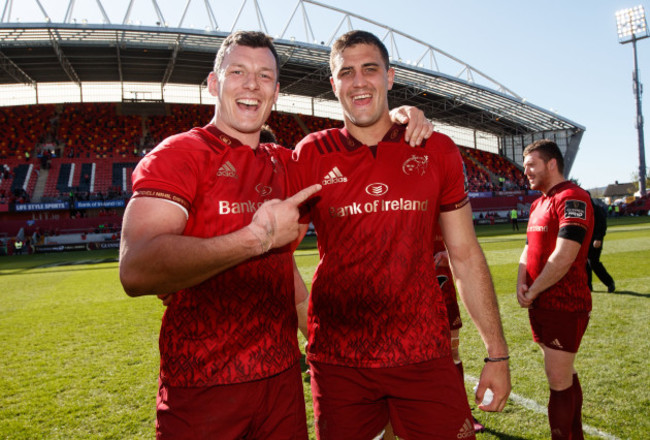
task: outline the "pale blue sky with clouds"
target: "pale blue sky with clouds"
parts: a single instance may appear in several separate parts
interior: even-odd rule
[[[364,0],[322,0],[327,4],[365,17],[411,35],[456,57],[493,78],[537,106],[555,111],[560,115],[587,128],[570,177],[578,179],[586,188],[604,186],[615,181],[628,182],[639,167],[635,100],[632,87],[633,54],[631,44],[618,44],[615,16],[617,10],[642,5],[650,15],[649,1],[633,0],[589,1],[476,0],[416,0],[412,1]],[[295,0],[257,0],[271,35],[280,33],[290,13],[297,5]],[[229,29],[242,1],[209,0],[221,30]],[[132,18],[147,26],[156,22],[156,16],[150,0],[140,0],[133,3]],[[163,14],[171,27],[179,24],[186,1],[158,0]],[[650,85],[650,38],[638,42],[640,80]],[[183,24],[201,29],[207,22],[203,0],[193,0]],[[16,0],[11,16],[25,22],[27,15],[42,18],[34,1]],[[99,14],[96,0],[76,0],[74,15],[97,22]],[[114,0],[101,2],[113,23],[121,23],[128,4],[127,0]],[[69,0],[41,0],[42,5],[55,21],[63,21]],[[312,17],[314,32],[329,36],[333,29],[319,29],[325,27]],[[650,112],[646,97],[643,108],[647,120]],[[245,8],[253,8],[253,0],[249,0]],[[650,124],[644,124],[645,132],[650,131]],[[27,6],[31,12],[20,12]],[[304,33],[295,37],[304,40]]]

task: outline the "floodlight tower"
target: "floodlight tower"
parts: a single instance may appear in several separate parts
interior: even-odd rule
[[[644,140],[642,106],[641,102],[642,86],[639,81],[638,74],[637,45],[637,41],[649,37],[649,33],[643,6],[635,6],[635,7],[617,11],[616,15],[619,43],[624,44],[632,42],[634,57],[634,64],[633,81],[636,100],[637,118],[637,124],[639,156],[639,188],[641,196],[646,196],[646,169]]]

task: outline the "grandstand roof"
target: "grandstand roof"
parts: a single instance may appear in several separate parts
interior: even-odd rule
[[[532,105],[515,93],[471,66],[428,44],[393,29],[348,12],[307,0],[299,0],[285,27],[275,40],[282,64],[280,81],[282,93],[335,100],[329,81],[328,61],[331,41],[351,28],[367,29],[382,37],[389,49],[396,72],[395,83],[390,96],[391,106],[405,104],[419,106],[429,118],[451,125],[469,128],[505,137],[564,131],[575,134],[578,142],[570,142],[571,156],[575,157],[583,127],[548,110]],[[35,88],[43,82],[143,82],[201,85],[212,67],[214,56],[225,36],[238,25],[239,16],[229,31],[219,31],[214,17],[210,19],[211,27],[201,30],[183,28],[166,25],[155,0],[160,25],[136,26],[129,24],[113,24],[102,8],[103,24],[74,23],[67,12],[64,22],[53,22],[44,10],[45,21],[38,23],[13,23],[4,11],[0,26],[0,84],[26,84]],[[314,35],[313,24],[324,20],[325,12],[336,15],[339,25],[332,35],[319,38]],[[304,28],[309,30],[305,42],[284,36],[302,7]],[[402,61],[406,50],[398,46],[400,38],[413,47],[415,62]],[[275,35],[267,29],[256,0],[254,4],[260,30]],[[308,8],[318,8],[316,20],[309,19]],[[213,14],[206,1],[208,19]],[[244,0],[239,11],[243,11],[246,4]],[[71,0],[68,9],[75,3]],[[569,156],[568,169],[572,162]]]

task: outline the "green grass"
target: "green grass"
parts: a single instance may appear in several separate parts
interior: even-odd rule
[[[631,219],[630,224],[611,225],[605,240],[602,261],[616,281],[618,294],[607,294],[605,286],[595,277],[591,320],[576,361],[584,393],[583,423],[616,437],[633,439],[644,438],[650,427],[648,420],[640,415],[649,413],[650,401],[643,390],[650,381],[649,364],[645,355],[650,349],[647,337],[648,303],[650,296],[650,272],[646,263],[650,260],[650,224],[633,223],[638,219]],[[481,240],[492,273],[499,298],[502,318],[512,358],[511,365],[513,393],[532,400],[545,408],[548,396],[541,355],[535,344],[531,342],[527,313],[519,307],[515,297],[516,265],[526,238],[522,233],[486,238]],[[482,438],[514,438],[541,439],[550,437],[545,415],[535,413],[511,402],[504,414],[485,414],[474,411],[478,418],[487,424],[491,432],[478,436]],[[466,324],[461,333],[461,348],[467,373],[478,378],[483,348],[476,331],[468,319],[464,319]],[[586,438],[601,438],[587,433]]]
[[[156,298],[128,298],[119,285],[115,250],[0,258],[0,390],[0,439],[154,439],[155,402],[159,358],[157,340],[163,307]],[[644,392],[650,378],[648,356],[650,345],[646,336],[650,293],[650,223],[647,218],[611,219],[602,259],[605,265],[615,278],[619,294],[610,295],[596,277],[594,281],[594,311],[577,360],[584,393],[584,423],[621,439],[645,438],[650,427],[647,417],[650,400]],[[478,232],[491,269],[498,295],[506,334],[510,346],[513,393],[545,407],[548,393],[539,350],[531,340],[526,311],[518,307],[515,296],[516,265],[525,241],[524,232],[512,233],[509,225],[479,227]],[[477,435],[481,439],[545,439],[550,437],[545,416],[512,401],[502,414],[473,413],[488,427],[488,432]],[[485,351],[472,323],[464,313],[465,325],[461,332],[461,353],[467,375],[478,377]],[[313,239],[306,239],[297,252],[298,265],[308,284],[319,260]],[[308,383],[304,383],[309,421],[313,419]],[[602,438],[587,433],[586,439]]]

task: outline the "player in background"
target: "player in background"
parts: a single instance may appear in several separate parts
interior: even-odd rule
[[[604,209],[591,197],[591,202],[594,213],[594,232],[590,244],[588,254],[587,272],[589,289],[593,291],[592,279],[593,277],[592,272],[595,273],[600,280],[607,288],[607,293],[614,293],[616,289],[614,280],[600,260],[601,255],[603,248],[604,239],[607,229],[607,217]]]
[[[544,139],[528,145],[524,151],[524,170],[532,189],[541,191],[543,195],[533,202],[527,229],[527,242],[520,259],[517,283],[517,299],[521,306],[528,309],[533,338],[541,347],[544,358],[544,366],[550,390],[548,413],[552,439],[583,439],[581,416],[583,394],[574,364],[576,355],[588,323],[592,305],[585,267],[594,224],[593,211],[590,198],[586,191],[564,178],[564,160],[556,142]]]
[[[474,232],[461,156],[455,144],[447,137],[436,132],[425,142],[411,149],[404,141],[404,129],[390,122],[387,91],[393,86],[394,70],[390,68],[386,48],[376,36],[362,31],[352,31],[336,40],[330,58],[332,88],[343,109],[345,128],[327,130],[307,136],[295,150],[297,187],[316,181],[324,187],[308,206],[317,234],[321,260],[314,276],[310,298],[308,359],[311,368],[316,430],[319,439],[374,439],[390,422],[397,436],[410,439],[476,438],[464,386],[451,358],[450,335],[444,300],[436,279],[433,246],[436,226],[439,221],[461,295],[489,351],[476,395],[480,402],[487,388],[494,390],[493,403],[478,408],[489,411],[502,411],[510,391],[508,352],[501,325],[496,298],[487,265]]]

